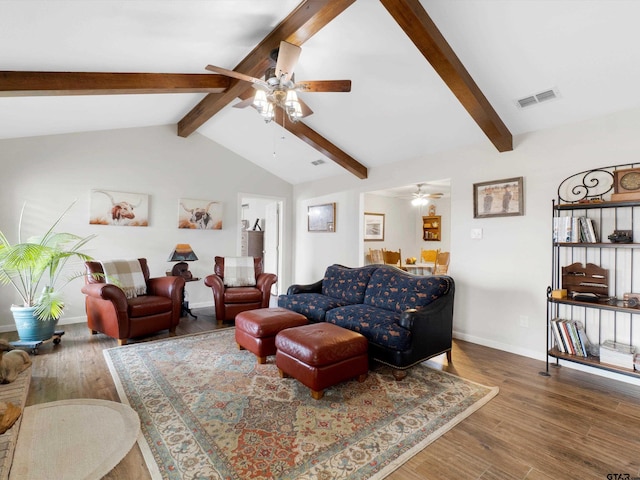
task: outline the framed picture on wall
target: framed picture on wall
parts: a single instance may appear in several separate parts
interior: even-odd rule
[[[336,204],[334,203],[312,206],[308,206],[308,232],[335,232],[335,224]]]
[[[178,228],[209,230],[222,230],[223,209],[222,202],[198,199],[179,198],[178,219]]]
[[[371,213],[365,212],[364,217],[364,241],[384,241],[385,218],[385,214],[377,213]]]
[[[148,227],[149,223],[149,215],[148,211],[149,197],[147,194],[122,192],[107,190],[96,189],[91,190],[90,209],[90,216],[89,223],[93,225],[136,226]]]
[[[523,177],[516,177],[507,179],[477,183],[473,185],[474,213],[474,218],[481,218],[511,216],[517,216],[524,215],[523,204],[524,193],[523,190]]]

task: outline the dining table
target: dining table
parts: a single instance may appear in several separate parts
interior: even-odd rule
[[[402,266],[410,273],[417,275],[432,275],[434,268],[434,263],[422,263],[408,264],[406,263]]]

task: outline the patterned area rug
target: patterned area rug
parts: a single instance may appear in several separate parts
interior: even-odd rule
[[[141,441],[140,445],[153,478],[174,479],[382,479],[423,448],[490,400],[498,391],[422,365],[414,367],[403,381],[397,382],[386,367],[375,368],[364,382],[350,381],[326,390],[322,400],[312,400],[309,390],[294,379],[280,379],[272,356],[267,364],[258,365],[252,353],[236,349],[233,327],[208,333],[113,348],[104,351],[121,399],[139,413],[145,443]]]

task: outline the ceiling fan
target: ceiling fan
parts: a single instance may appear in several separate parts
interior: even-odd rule
[[[422,187],[426,185],[424,183],[416,184],[418,190],[412,194],[413,200],[412,198],[411,204],[417,206],[422,205],[426,205],[430,199],[438,199],[442,197],[444,193],[429,193],[423,192]]]
[[[258,78],[228,69],[212,65],[207,65],[206,69],[235,79],[251,83],[256,91],[255,96],[249,96],[233,106],[241,109],[251,105],[260,113],[266,122],[270,122],[276,115],[275,109],[280,108],[285,112],[290,121],[295,122],[314,113],[298,96],[296,92],[351,92],[351,80],[295,81],[294,71],[301,53],[301,47],[282,40],[279,47],[271,52],[270,57],[275,64],[267,68],[263,79]]]

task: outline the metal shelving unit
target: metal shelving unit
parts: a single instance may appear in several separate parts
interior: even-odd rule
[[[640,235],[636,230],[640,213],[640,201],[614,202],[606,201],[613,189],[613,171],[636,166],[632,164],[615,166],[581,172],[564,180],[558,188],[558,198],[552,202],[552,214],[554,225],[558,224],[555,219],[562,216],[587,217],[593,222],[599,235],[596,243],[580,243],[559,242],[552,238],[552,273],[551,286],[547,288],[547,353],[546,370],[539,373],[549,376],[550,359],[555,360],[554,366],[559,366],[560,359],[621,374],[640,377],[640,371],[600,362],[599,356],[591,355],[586,357],[562,352],[556,343],[551,324],[552,320],[559,318],[583,322],[587,336],[594,345],[609,339],[630,345],[637,344],[638,337],[634,327],[640,313],[640,308],[623,302],[623,293],[634,292],[640,281],[636,272],[640,266],[640,243],[608,243],[607,236],[615,230],[631,230],[638,239]],[[607,294],[599,295],[597,301],[582,301],[571,298],[553,298],[550,292],[563,289],[563,268],[576,263],[592,264],[607,270]]]

